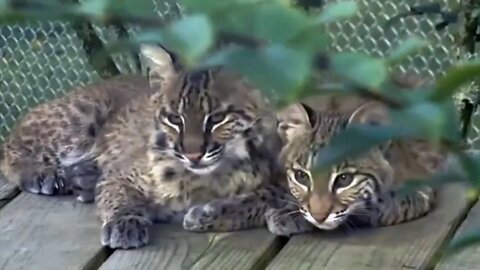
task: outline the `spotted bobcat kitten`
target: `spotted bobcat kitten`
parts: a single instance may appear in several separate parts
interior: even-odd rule
[[[397,187],[410,179],[424,179],[441,167],[446,158],[446,152],[429,144],[425,141],[411,139],[407,140],[397,140],[375,147],[357,158],[349,158],[321,174],[312,175],[311,169],[318,157],[322,155],[322,149],[337,132],[352,124],[386,124],[390,121],[386,108],[375,102],[367,102],[350,114],[326,111],[315,111],[309,106],[299,103],[291,105],[279,114],[279,132],[286,143],[280,155],[285,168],[291,193],[296,199],[299,213],[311,226],[304,225],[297,217],[290,215],[276,215],[268,225],[272,232],[283,235],[287,235],[311,230],[315,227],[324,230],[332,230],[353,220],[373,226],[381,226],[397,224],[421,217],[430,211],[434,203],[434,191],[428,187],[423,187],[411,193],[398,193]]]
[[[157,221],[182,223],[185,229],[198,231],[209,230],[230,230],[265,225],[264,217],[248,212],[258,209],[251,199],[257,190],[268,183],[275,165],[275,159],[280,149],[275,143],[277,137],[275,116],[267,101],[261,96],[260,92],[243,79],[222,69],[209,71],[187,72],[175,69],[170,58],[160,47],[145,44],[141,50],[143,56],[150,60],[149,79],[152,88],[159,89],[152,97],[146,97],[128,105],[117,116],[117,120],[107,125],[104,140],[96,146],[99,153],[97,160],[103,171],[97,190],[96,200],[98,212],[102,221],[101,243],[114,248],[136,248],[148,244],[150,225]],[[236,202],[243,205],[240,211]],[[170,65],[170,69],[162,68]]]
[[[32,193],[47,195],[60,195],[75,192],[79,201],[90,202],[94,199],[94,188],[100,171],[93,157],[90,153],[95,144],[101,136],[105,123],[110,121],[116,113],[128,103],[143,96],[151,95],[153,91],[145,77],[134,75],[122,75],[75,88],[66,95],[41,104],[33,108],[19,120],[6,140],[3,146],[4,155],[1,164],[1,169],[8,180],[19,186],[21,190]]]

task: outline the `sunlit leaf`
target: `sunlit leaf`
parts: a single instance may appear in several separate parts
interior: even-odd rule
[[[465,195],[467,199],[471,201],[475,201],[479,198],[480,194],[480,190],[477,186],[477,188],[468,188],[466,191]]]
[[[86,14],[90,16],[101,18],[104,17],[108,10],[108,8],[111,2],[111,0],[85,0],[80,2],[79,1],[79,5],[76,11],[80,13]]]
[[[339,76],[347,79],[358,85],[370,88],[376,88],[387,78],[387,67],[384,60],[372,57],[364,54],[349,52],[345,52],[339,53],[332,54],[330,63],[332,72]]]
[[[321,12],[319,16],[315,18],[315,23],[327,23],[344,19],[351,17],[357,14],[358,9],[358,5],[356,1],[341,1],[324,5]]]
[[[418,38],[419,37],[411,37],[401,42],[399,46],[394,49],[390,54],[387,59],[391,65],[392,64],[399,62],[403,60],[414,53],[427,46],[428,42],[426,40]]]
[[[447,71],[445,75],[437,79],[435,86],[435,90],[432,95],[432,100],[442,100],[446,99],[451,98],[454,93],[460,90],[462,86],[468,83],[472,82],[472,80],[480,78],[480,60],[471,61],[463,63],[453,66]]]
[[[9,2],[11,1],[7,0],[0,0],[0,16],[2,13],[6,13],[8,10],[10,5]]]

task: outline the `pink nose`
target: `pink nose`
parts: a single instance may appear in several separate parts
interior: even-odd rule
[[[195,161],[193,162],[199,161],[202,155],[202,153],[200,152],[197,152],[193,153],[187,153],[183,154],[191,161]]]

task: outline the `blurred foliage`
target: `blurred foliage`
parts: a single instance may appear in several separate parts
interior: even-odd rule
[[[458,117],[452,97],[461,87],[476,78],[480,67],[480,60],[470,61],[453,66],[432,86],[423,86],[413,91],[399,91],[390,80],[389,68],[408,56],[420,51],[429,42],[413,36],[407,39],[386,58],[376,58],[365,54],[350,52],[329,52],[328,47],[330,41],[325,30],[325,23],[342,20],[361,12],[355,1],[344,1],[322,6],[322,1],[302,1],[280,0],[232,0],[228,1],[208,0],[179,0],[187,12],[183,17],[166,22],[152,13],[150,1],[106,0],[86,0],[79,2],[47,0],[0,0],[0,20],[4,23],[18,23],[31,20],[58,20],[102,24],[119,23],[136,25],[142,29],[139,33],[109,47],[109,52],[135,48],[142,42],[160,43],[175,54],[182,65],[189,69],[196,69],[223,66],[246,76],[281,107],[308,95],[321,94],[327,87],[330,92],[364,96],[384,103],[389,106],[391,115],[394,120],[390,126],[380,127],[353,126],[340,133],[324,151],[325,157],[319,164],[319,169],[327,168],[349,156],[360,154],[374,146],[395,138],[414,137],[427,139],[450,150],[459,161],[465,173],[456,174],[456,178],[475,190],[480,187],[480,158],[465,154]],[[317,75],[339,79],[335,87],[319,84],[313,78]],[[464,240],[454,244],[451,251],[473,242]],[[424,183],[437,184],[436,180],[444,178],[436,176]],[[311,13],[306,11],[311,7],[320,8],[319,12]],[[427,13],[428,7],[421,10],[416,13]]]
[[[384,26],[389,27],[395,27],[395,23],[403,18],[411,16],[426,16],[433,17],[437,19],[434,29],[437,31],[443,31],[448,27],[454,28],[456,45],[463,51],[466,57],[476,57],[478,49],[478,42],[480,42],[480,35],[479,31],[480,21],[480,1],[476,0],[469,0],[455,1],[449,6],[443,6],[434,0],[431,1],[409,6],[407,11],[398,14],[389,19]],[[471,117],[477,109],[480,102],[480,80],[477,78],[464,87],[455,97],[459,103],[463,106],[462,111],[462,118],[463,122],[462,133],[464,136],[468,133],[471,122]],[[448,89],[448,84],[443,87]]]

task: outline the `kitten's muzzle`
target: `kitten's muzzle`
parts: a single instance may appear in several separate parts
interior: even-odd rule
[[[194,163],[198,163],[201,159],[203,154],[201,153],[203,152],[194,152],[192,153],[185,153],[184,155],[190,162],[196,164]]]

